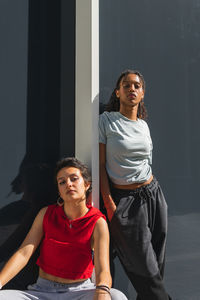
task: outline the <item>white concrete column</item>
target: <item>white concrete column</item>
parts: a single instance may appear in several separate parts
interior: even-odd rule
[[[76,0],[76,73],[75,78],[76,82],[75,97],[75,154],[78,159],[88,164],[91,169],[92,174],[93,188],[92,197],[94,206],[98,208],[99,188],[99,171],[98,130],[99,100],[99,0]]]

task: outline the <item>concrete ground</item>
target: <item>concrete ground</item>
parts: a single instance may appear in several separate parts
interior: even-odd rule
[[[167,251],[166,273],[165,280],[168,291],[172,295],[174,300],[200,300],[200,213],[194,213],[180,216],[173,216],[169,218],[169,231]]]
[[[193,213],[191,214],[173,216],[169,217],[169,225],[168,236],[165,279],[166,288],[173,300],[200,300],[200,213]],[[136,296],[134,289],[121,268],[119,261],[115,260],[117,271],[115,283],[116,287],[123,291],[127,296],[129,300],[135,300]]]

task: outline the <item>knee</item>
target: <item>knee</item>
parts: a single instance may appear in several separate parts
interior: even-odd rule
[[[0,299],[2,300],[6,299],[4,300],[9,299],[16,299],[11,297],[13,297],[12,290],[11,292],[8,290],[1,290],[0,293]]]
[[[113,289],[110,290],[111,294],[111,299],[114,300],[128,300],[126,296],[120,291],[116,289],[111,288]]]
[[[16,290],[8,290],[4,289],[6,290],[1,290],[0,293],[0,300],[14,300],[12,299],[17,300],[25,300],[32,299],[25,295],[22,291]]]

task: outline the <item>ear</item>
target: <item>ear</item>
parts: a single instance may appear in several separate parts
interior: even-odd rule
[[[115,93],[117,98],[119,98],[119,90],[117,89],[116,88]]]
[[[142,95],[141,100],[145,99],[144,98],[144,93],[145,95],[144,91],[144,89]]]
[[[90,182],[85,182],[85,187],[87,192],[89,188],[90,188],[91,184]]]

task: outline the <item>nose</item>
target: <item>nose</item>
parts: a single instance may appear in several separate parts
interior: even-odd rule
[[[135,84],[133,83],[131,84],[130,85],[130,91],[134,91],[135,89]]]
[[[67,187],[71,187],[72,186],[72,182],[69,177],[66,181],[66,185]]]

